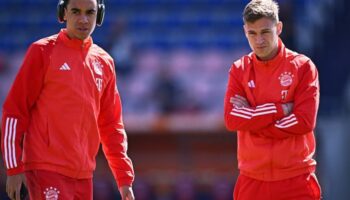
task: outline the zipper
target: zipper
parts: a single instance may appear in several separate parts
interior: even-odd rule
[[[80,72],[81,78],[81,82],[82,100],[81,118],[80,123],[81,121],[80,128],[80,133],[83,133],[83,135],[81,134],[78,135],[80,146],[80,153],[81,151],[84,155],[83,157],[82,155],[81,165],[79,170],[76,175],[80,175],[82,171],[83,166],[86,166],[86,156],[85,148],[83,147],[87,146],[83,144],[84,139],[81,138],[83,137],[87,137],[85,136],[84,125],[84,118],[86,110],[85,108],[86,104],[86,98],[87,100],[86,93],[86,82],[85,71],[87,67],[86,64],[84,53],[84,44],[83,44],[81,49],[80,52],[82,66],[83,66]]]
[[[271,138],[271,156],[270,161],[271,159],[270,166],[270,175],[272,179],[274,175],[273,174],[273,170],[274,162],[273,164],[274,158],[273,159],[274,155],[274,140],[275,139]]]

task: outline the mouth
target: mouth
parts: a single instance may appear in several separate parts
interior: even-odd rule
[[[263,49],[267,47],[265,46],[258,46],[255,48],[259,49]]]
[[[83,32],[88,32],[90,30],[87,28],[77,28],[78,31]]]

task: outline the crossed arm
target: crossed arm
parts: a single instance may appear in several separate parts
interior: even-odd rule
[[[284,103],[274,102],[270,102],[255,106],[251,106],[248,101],[242,83],[242,81],[238,74],[236,67],[232,67],[230,73],[228,86],[225,98],[225,123],[228,130],[233,131],[248,131],[251,133],[256,133],[263,136],[281,139],[293,136],[302,135],[312,132],[315,127],[316,122],[316,118],[319,102],[319,88],[317,71],[312,62],[307,62],[298,74],[299,80],[298,84],[295,88],[293,102]]]
[[[245,97],[238,95],[236,95],[230,98],[230,103],[232,103],[234,107],[238,107],[239,108],[244,107],[249,108],[250,106],[250,105]],[[284,116],[291,114],[293,107],[294,103],[290,102],[291,103],[286,103],[281,105],[283,110]]]

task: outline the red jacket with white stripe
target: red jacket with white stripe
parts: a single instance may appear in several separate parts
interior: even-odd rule
[[[225,100],[225,123],[227,128],[231,131],[237,131],[238,137],[238,166],[242,174],[259,180],[270,181],[280,180],[315,171],[316,162],[313,158],[315,151],[315,145],[314,130],[316,122],[316,118],[319,102],[319,92],[318,73],[316,68],[310,59],[303,55],[298,54],[287,49],[280,40],[279,43],[279,52],[277,56],[269,61],[259,61],[254,53],[245,56],[235,62],[232,66],[229,73],[229,78]],[[250,104],[250,108],[236,107],[229,100],[236,95],[244,96]],[[281,105],[292,101],[294,104],[292,113],[285,117]]]
[[[24,61],[8,95],[3,107],[2,130],[2,140],[1,144],[3,156],[8,175],[18,174],[26,170],[39,169],[53,171],[74,178],[91,178],[95,167],[95,159],[101,141],[106,157],[119,186],[132,184],[134,177],[134,173],[131,160],[127,157],[127,138],[122,120],[122,114],[120,98],[117,90],[113,59],[103,50],[92,42],[91,37],[85,40],[69,39],[64,28],[60,33],[40,40],[32,44],[26,54]]]

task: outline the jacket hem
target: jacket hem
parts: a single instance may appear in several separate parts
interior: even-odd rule
[[[316,168],[315,164],[314,166],[309,166],[305,168],[298,169],[290,171],[282,172],[274,172],[274,174],[261,173],[247,172],[249,171],[240,170],[240,172],[241,174],[251,178],[263,181],[278,181],[291,178],[304,174],[310,173],[314,173],[316,169]]]
[[[51,164],[35,163],[27,163],[24,165],[24,169],[25,171],[36,170],[45,170],[55,172],[68,177],[78,179],[88,179],[93,177],[93,171],[81,171],[79,170],[69,169],[63,166],[59,166]]]

